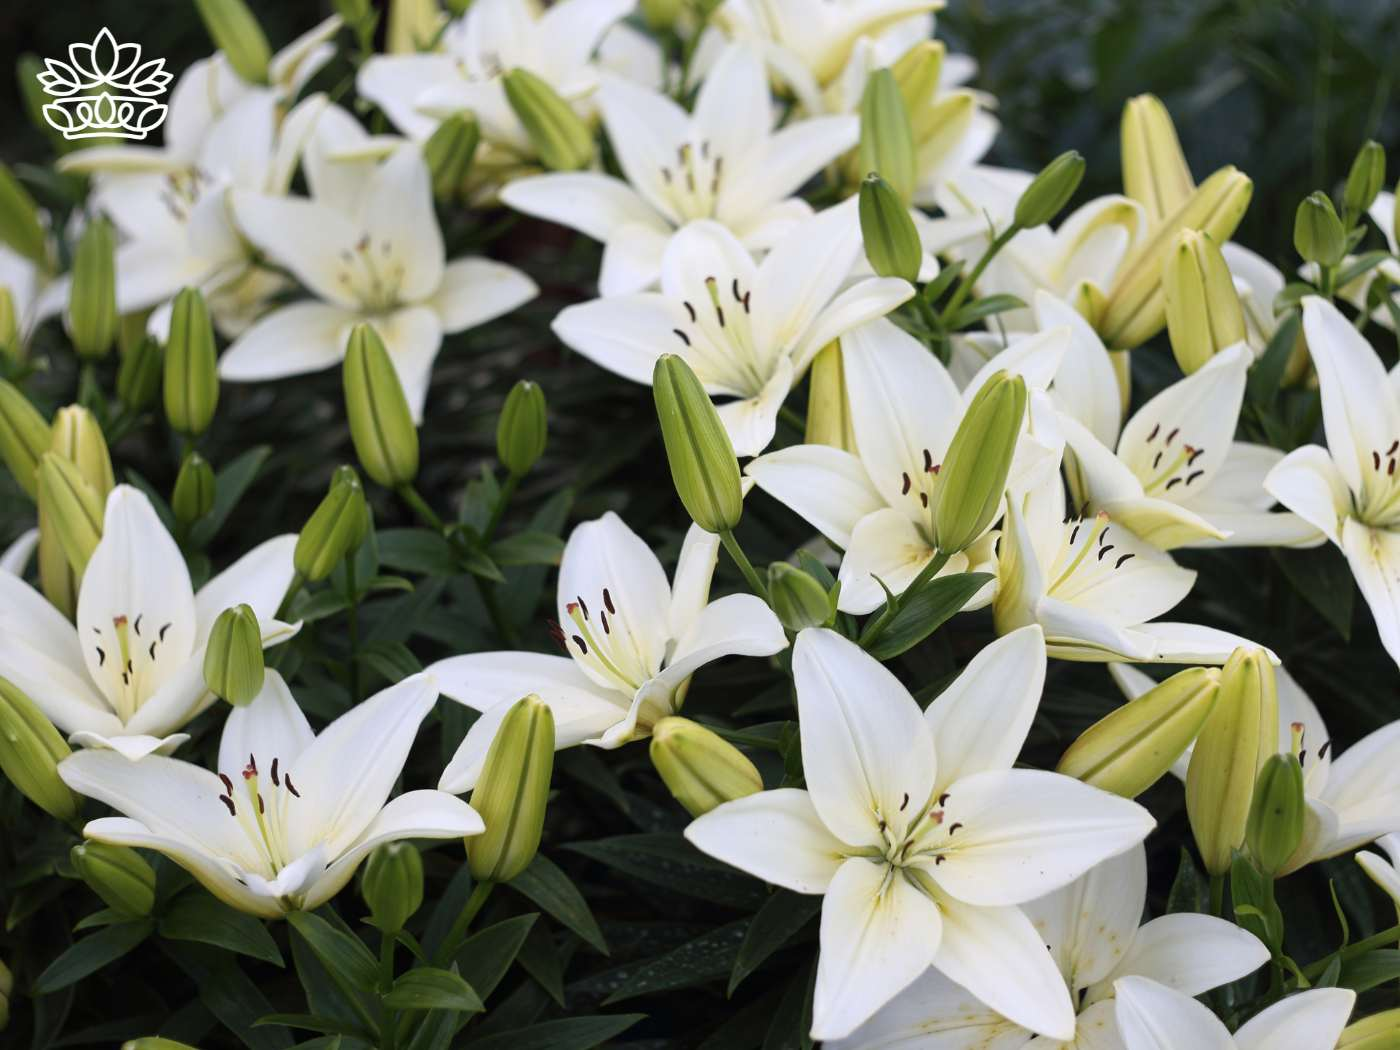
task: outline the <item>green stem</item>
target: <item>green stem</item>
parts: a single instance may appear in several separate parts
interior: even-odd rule
[[[994,238],[975,266],[971,273],[962,278],[952,298],[942,311],[941,320],[945,328],[972,291],[974,285],[991,261],[1020,230],[1019,226],[1013,222],[1000,234]]]
[[[779,417],[797,430],[799,434],[805,435],[806,431],[806,422],[805,418],[794,410],[785,405],[779,408]]]
[[[886,608],[869,626],[859,640],[861,646],[868,649],[883,633],[902,607],[906,597],[914,593],[943,569],[952,555],[939,549],[901,594],[894,597],[892,608],[887,604]]]
[[[350,691],[353,705],[358,704],[361,698],[361,675],[358,657],[359,641],[359,628],[358,615],[359,595],[356,578],[355,555],[353,551],[345,561],[347,598],[349,603],[348,616],[348,639],[350,650],[349,667]]]
[[[732,530],[724,530],[719,533],[722,544],[740,570],[751,590],[766,603],[770,602],[769,595],[766,587],[741,547]]]
[[[494,881],[487,880],[477,883],[464,907],[457,917],[437,952],[437,961],[441,964],[447,963],[459,948],[471,924],[484,905],[495,885]]]
[[[423,498],[411,482],[406,482],[394,490],[425,524],[439,532],[446,532],[446,526],[442,519]]]
[[[1348,946],[1318,960],[1303,969],[1303,975],[1310,981],[1320,976],[1327,968],[1333,958],[1338,957],[1344,962],[1375,949],[1394,945],[1400,938],[1400,923],[1354,944]]]
[[[1218,874],[1210,876],[1210,915],[1219,918],[1223,913],[1225,880],[1223,875]]]
[[[395,937],[387,932],[381,932],[380,957],[380,986],[381,994],[386,994],[393,987],[395,972],[394,956],[395,946]],[[384,1050],[394,1050],[397,1034],[397,1012],[383,1003],[381,998],[381,1044]]]
[[[305,584],[305,577],[299,572],[295,572],[278,607],[275,618],[280,620],[284,618],[288,611],[290,605]]]
[[[493,537],[508,505],[516,490],[520,479],[518,475],[510,473],[502,486],[482,536],[483,543],[489,543]]]

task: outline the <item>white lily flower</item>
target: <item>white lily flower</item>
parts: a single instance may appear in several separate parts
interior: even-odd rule
[[[259,618],[264,647],[289,639],[298,629],[273,618],[293,575],[292,555],[297,536],[287,534],[262,543],[194,593],[184,558],[143,492],[121,484],[107,498],[103,535],[86,567],[79,589],[75,628],[39,593],[15,575],[0,572],[0,675],[14,682],[75,745],[113,749],[132,761],[154,752],[168,753],[189,737],[177,731],[212,700],[203,677],[204,648],[216,617],[227,607],[247,603]]]
[[[474,785],[500,723],[517,699],[537,693],[554,711],[556,749],[587,743],[609,749],[649,735],[653,723],[680,710],[691,675],[704,665],[727,655],[769,656],[787,647],[786,633],[769,607],[756,596],[739,593],[708,601],[719,538],[694,526],[687,533],[671,584],[651,548],[614,513],[576,526],[561,558],[557,604],[559,639],[569,655],[564,657],[528,652],[477,653],[446,658],[427,669],[437,677],[444,695],[482,713],[442,774],[439,788],[459,794]]]
[[[421,417],[433,364],[444,334],[458,333],[507,313],[538,294],[533,280],[512,267],[479,257],[463,257],[446,264],[442,238],[434,212],[429,173],[418,146],[407,143],[366,171],[364,185],[341,190],[333,200],[277,197],[236,191],[231,199],[237,223],[249,239],[292,272],[318,299],[279,307],[246,330],[220,358],[220,377],[235,381],[261,380],[322,370],[343,360],[349,331],[359,322],[372,323],[389,351],[416,423]],[[352,214],[336,205],[355,201]]]
[[[1283,273],[1265,258],[1235,242],[1228,242],[1221,247],[1222,254],[1231,273],[1236,292],[1239,297],[1246,326],[1246,339],[1255,355],[1261,355],[1278,328],[1279,322],[1272,305],[1287,283]]]
[[[1356,861],[1377,886],[1395,901],[1397,909],[1400,909],[1400,834],[1390,833],[1376,840],[1376,844],[1383,850],[1383,854],[1367,851],[1358,852],[1355,856]]]
[[[361,861],[380,844],[406,838],[455,838],[483,832],[482,818],[464,801],[439,790],[414,790],[388,800],[421,723],[439,695],[431,675],[416,674],[366,700],[314,734],[279,673],[268,669],[262,691],[250,704],[231,710],[222,735],[217,772],[159,755],[131,764],[108,752],[82,751],[62,761],[58,773],[73,790],[106,803],[124,815],[90,821],[83,830],[87,839],[158,851],[185,869],[220,900],[245,912],[272,919],[292,910],[311,910],[333,897],[348,881]]]
[[[857,454],[824,445],[796,445],[755,459],[745,470],[757,485],[805,519],[845,553],[840,570],[840,609],[854,613],[870,613],[886,600],[880,581],[895,594],[902,593],[936,554],[933,541],[939,494],[938,470],[967,407],[986,379],[1001,368],[1024,376],[1031,390],[1046,387],[1058,367],[1070,336],[1066,328],[1018,339],[987,364],[961,393],[942,364],[925,346],[890,322],[881,320],[851,330],[841,340],[846,385]],[[993,536],[950,558],[942,573],[991,568]],[[1036,438],[1024,435],[1017,457],[1024,465],[1023,449]]]
[[[1123,1050],[1114,1016],[1113,985],[1118,978],[1131,975],[1150,978],[1187,995],[1197,995],[1250,974],[1270,959],[1268,949],[1255,937],[1231,923],[1206,915],[1181,913],[1164,915],[1139,926],[1146,902],[1147,877],[1145,851],[1139,846],[1100,864],[1064,888],[1022,906],[1044,942],[1067,987],[1077,1013],[1074,1037],[1064,1041],[1039,1036],[987,1007],[935,969],[925,973],[850,1037],[828,1043],[828,1050],[913,1050],[933,1036],[957,1034],[960,1047],[994,1047],[1003,1050]]]
[[[1023,905],[1078,878],[1096,864],[1141,842],[1155,822],[1143,807],[1056,773],[1012,768],[1036,711],[1047,665],[1042,633],[1034,626],[995,641],[980,653],[924,713],[896,677],[852,642],[826,629],[801,631],[792,654],[807,790],[769,790],[724,804],[689,825],[685,836],[702,851],[774,884],[805,894],[824,894],[811,1036],[829,1041],[848,1035],[931,966],[992,1008],[1025,1028],[1062,1041],[1074,1035],[1074,1013],[1066,985]]]
[[[1372,346],[1330,302],[1311,295],[1303,300],[1303,328],[1319,382],[1328,449],[1308,444],[1289,453],[1265,478],[1265,488],[1282,504],[1319,529],[1342,550],[1372,612],[1383,644],[1392,657],[1400,663],[1400,474],[1400,398],[1393,375],[1388,376]]]
[[[738,456],[756,456],[773,440],[779,410],[791,389],[821,347],[859,325],[890,312],[915,294],[912,285],[898,278],[864,278],[841,290],[864,251],[854,200],[808,218],[792,229],[759,264],[728,228],[711,221],[697,221],[681,229],[668,243],[662,262],[661,290],[601,298],[566,308],[554,319],[553,330],[563,342],[607,369],[649,386],[656,360],[665,352],[683,356],[712,396],[735,398],[718,409]]]
[[[5,573],[21,578],[38,542],[39,534],[37,527],[25,531],[10,544],[0,556],[0,573]]]
[[[770,249],[812,209],[794,193],[818,171],[857,143],[860,125],[854,116],[836,116],[799,120],[773,130],[773,106],[763,61],[753,49],[733,44],[724,51],[700,89],[692,114],[664,95],[618,78],[606,78],[597,95],[603,121],[627,181],[592,172],[546,174],[513,182],[502,190],[501,199],[516,210],[571,227],[605,244],[598,288],[602,296],[626,294],[653,287],[661,276],[666,246],[673,232],[693,220],[715,219],[752,251]]]
[[[1116,1017],[1126,1050],[1331,1050],[1337,1044],[1355,1003],[1356,993],[1345,988],[1315,988],[1288,996],[1253,1017],[1232,1036],[1222,1022],[1205,1006],[1188,995],[1143,976],[1126,976],[1116,982]]]

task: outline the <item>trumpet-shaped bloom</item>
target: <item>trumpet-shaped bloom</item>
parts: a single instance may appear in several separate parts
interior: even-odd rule
[[[663,259],[672,232],[694,220],[712,219],[727,228],[750,250],[768,249],[811,211],[794,193],[822,168],[856,143],[859,130],[855,116],[836,116],[799,120],[774,131],[772,103],[764,63],[756,51],[737,44],[724,51],[702,85],[692,114],[666,96],[618,78],[607,78],[597,94],[602,117],[626,180],[591,172],[545,174],[519,180],[502,189],[501,200],[517,210],[571,227],[605,244],[598,291],[605,297],[652,288],[662,275]]]
[[[708,595],[718,549],[717,537],[692,526],[685,539],[672,583],[649,546],[612,511],[576,527],[561,559],[558,588],[558,638],[568,654],[563,657],[527,652],[480,653],[447,658],[430,666],[446,696],[482,713],[442,775],[439,788],[459,794],[474,786],[492,740],[511,705],[526,694],[537,694],[553,709],[557,749],[587,743],[611,749],[648,734],[655,722],[680,710],[690,676],[705,664],[728,655],[769,656],[785,648],[788,640],[780,623],[764,601],[750,594],[734,594],[709,602]]]
[[[247,603],[258,617],[265,647],[287,640],[298,629],[273,618],[293,575],[294,535],[279,536],[258,546],[195,592],[181,552],[143,493],[127,485],[114,487],[107,501],[103,534],[85,570],[79,590],[75,626],[17,576],[0,572],[0,674],[21,689],[74,744],[113,749],[133,761],[156,751],[169,752],[189,737],[177,731],[212,700],[203,677],[204,648],[215,619],[226,607]]]
[[[1319,381],[1327,449],[1310,444],[1294,450],[1267,475],[1264,486],[1279,502],[1316,527],[1343,551],[1374,617],[1382,641],[1390,655],[1400,663],[1400,513],[1400,401],[1400,396],[1373,348],[1331,303],[1311,295],[1303,300],[1303,327]]]
[[[682,355],[712,396],[734,398],[718,408],[737,455],[755,456],[773,440],[779,410],[795,382],[822,346],[858,325],[886,314],[913,295],[913,286],[898,278],[865,278],[840,291],[864,249],[853,202],[809,218],[793,229],[759,264],[727,228],[710,220],[689,224],[671,239],[662,262],[662,290],[603,298],[565,308],[552,324],[560,340],[604,367],[637,382],[650,383],[656,359],[665,352]]]
[[[832,1042],[829,1050],[915,1050],[930,1036],[957,1033],[960,1047],[987,1047],[999,1050],[1122,1050],[1114,1016],[1113,985],[1118,978],[1131,975],[1152,979],[1189,996],[1246,976],[1268,961],[1269,952],[1257,938],[1226,921],[1204,915],[1180,913],[1165,915],[1139,926],[1146,902],[1147,875],[1144,849],[1137,847],[1100,864],[1069,885],[1022,907],[1044,941],[1065,983],[1077,1013],[1074,1036],[1065,1042],[1041,1037],[983,1005],[934,969],[927,972],[848,1038]]]
[[[1141,806],[1055,773],[1012,768],[1038,706],[1046,665],[1040,629],[1031,627],[998,640],[983,650],[924,713],[895,676],[853,643],[830,631],[812,628],[799,633],[793,656],[807,790],[769,790],[724,804],[689,825],[687,838],[705,853],[798,893],[824,894],[811,1036],[828,1041],[847,1036],[930,966],[1014,1023],[1053,1039],[1070,1039],[1075,1031],[1074,1009],[1064,980],[1022,904],[1069,883],[1103,860],[1128,850],[1146,836],[1154,821]]]
[[[1260,1012],[1232,1035],[1221,1021],[1205,1006],[1188,995],[1143,976],[1124,976],[1116,982],[1116,1016],[1125,1050],[1329,1050],[1336,1045],[1354,1005],[1357,994],[1344,988],[1316,988],[1291,995]]]
[[[268,670],[262,691],[249,705],[232,709],[224,728],[216,771],[159,755],[129,764],[110,752],[82,751],[61,762],[58,773],[73,790],[108,804],[125,816],[96,819],[85,826],[84,836],[104,842],[159,851],[188,871],[222,902],[255,915],[274,918],[292,910],[316,908],[340,891],[369,852],[383,843],[406,838],[454,838],[483,832],[481,817],[464,801],[438,790],[413,790],[388,801],[419,727],[439,695],[431,675],[417,674],[371,697],[314,734],[279,673]]]

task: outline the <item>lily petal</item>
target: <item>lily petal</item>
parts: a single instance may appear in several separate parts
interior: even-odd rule
[[[1144,977],[1126,976],[1115,982],[1115,1016],[1127,1050],[1181,1050],[1188,1047],[1192,1050],[1236,1050],[1236,1044],[1225,1027],[1208,1008],[1196,1000]]]
[[[1400,663],[1400,534],[1386,529],[1371,528],[1352,518],[1347,518],[1342,525],[1341,545],[1358,584],[1372,612],[1382,643],[1393,659]]]
[[[278,308],[256,322],[241,334],[225,351],[219,359],[219,375],[225,380],[242,382],[272,379],[320,371],[338,363],[344,358],[349,330],[359,319],[359,315],[341,306],[305,300]]]
[[[600,242],[608,242],[623,224],[636,223],[658,231],[666,228],[655,209],[624,181],[607,175],[583,172],[539,175],[512,181],[502,188],[500,196],[503,203],[523,213],[573,228]]]
[[[795,445],[760,456],[746,465],[745,472],[759,487],[805,520],[835,545],[844,548],[850,547],[852,532],[863,517],[885,506],[884,500],[875,488],[859,459],[845,450],[823,445]]]
[[[272,620],[285,595],[295,571],[292,558],[298,537],[294,534],[285,534],[261,543],[210,580],[195,595],[195,605],[198,628],[194,643],[201,646],[206,640],[215,620],[225,609],[240,604],[249,604],[258,620]]]
[[[439,288],[429,302],[440,318],[443,330],[450,334],[471,328],[508,313],[537,296],[539,290],[534,281],[516,268],[484,258],[470,257],[455,259],[446,265]]]
[[[1269,472],[1262,483],[1269,493],[1301,518],[1316,527],[1333,543],[1341,544],[1341,521],[1351,513],[1351,497],[1342,474],[1326,450],[1310,444],[1294,450]]]
[[[1181,913],[1159,916],[1138,929],[1127,954],[1107,978],[1110,984],[1116,977],[1133,975],[1149,978],[1186,995],[1195,996],[1251,974],[1269,960],[1269,951],[1258,938],[1231,923],[1206,915]]]
[[[1235,1044],[1238,1050],[1301,1050],[1334,1046],[1345,1028],[1356,999],[1356,992],[1343,988],[1315,988],[1289,996],[1266,1009],[1242,1026],[1235,1034]]]
[[[689,824],[684,836],[701,851],[773,884],[804,894],[824,894],[844,860],[845,847],[823,824],[807,791],[788,788],[761,792],[722,804]]]

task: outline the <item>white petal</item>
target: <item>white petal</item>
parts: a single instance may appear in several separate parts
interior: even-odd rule
[[[597,299],[567,307],[555,317],[551,327],[560,340],[598,365],[635,382],[650,385],[657,360],[662,353],[683,351],[686,347],[673,335],[681,321],[676,304],[655,292],[642,292]]]
[[[1341,544],[1356,580],[1370,608],[1382,642],[1393,659],[1400,663],[1400,534],[1385,529],[1369,528],[1353,518],[1347,518],[1342,525]]]
[[[882,1008],[867,1022],[846,1038],[826,1041],[826,1050],[1026,1050],[1031,1033],[1001,1016],[934,968],[929,969]]]
[[[843,846],[821,821],[807,792],[789,788],[761,792],[724,803],[690,823],[684,836],[701,851],[766,881],[803,894],[824,894],[843,859]]]
[[[1147,885],[1145,850],[1139,845],[1099,864],[1062,889],[1024,905],[1024,911],[1035,926],[1069,987],[1078,993],[1112,972],[1131,946],[1143,915]]]
[[[723,403],[717,406],[718,415],[730,439],[737,457],[757,456],[771,443],[776,432],[777,417],[793,383],[793,363],[783,356],[776,363],[773,373],[757,396]]]
[[[598,283],[599,293],[604,296],[623,295],[654,288],[660,278],[662,262],[670,234],[670,228],[659,224],[654,220],[646,222],[629,221],[621,224],[610,234],[604,248]]]
[[[728,44],[706,75],[696,99],[693,116],[698,134],[715,156],[723,157],[731,175],[767,146],[771,119],[771,105],[768,74],[758,50],[741,43]]]
[[[443,243],[434,208],[430,175],[420,147],[405,144],[373,171],[362,198],[359,222],[369,245],[366,251],[381,252],[399,272],[397,286],[399,302],[418,302],[434,294],[442,284],[445,260]]]
[[[169,755],[181,745],[189,740],[189,734],[178,733],[163,737],[142,734],[105,736],[94,732],[83,731],[72,733],[69,737],[69,743],[78,747],[110,750],[133,762],[152,754]]]
[[[343,360],[350,330],[359,319],[358,315],[342,307],[311,301],[303,301],[278,308],[252,325],[229,346],[219,360],[220,378],[236,382],[271,379],[323,370]]]
[[[1269,951],[1256,937],[1231,923],[1206,915],[1182,913],[1161,916],[1145,924],[1137,931],[1127,955],[1114,971],[1114,976],[1135,975],[1149,978],[1184,994],[1194,996],[1244,977],[1253,972],[1269,960]]]
[[[418,100],[432,87],[453,82],[460,78],[454,57],[443,54],[414,54],[410,55],[372,55],[359,70],[356,86],[360,94],[383,110],[395,126],[411,137],[425,140],[435,129],[438,121],[423,114],[417,107]]]
[[[124,313],[148,309],[171,297],[183,287],[200,285],[209,277],[215,265],[215,261],[193,252],[187,230],[181,236],[172,238],[163,236],[139,236],[120,245],[115,256],[117,308]]]
[[[935,552],[922,531],[901,512],[889,508],[883,508],[862,518],[856,526],[838,575],[842,588],[838,603],[841,611],[862,614],[872,612],[886,603],[886,597],[879,580],[895,595],[902,594],[933,557]],[[968,563],[962,553],[953,556],[938,575],[947,575],[965,571]]]
[[[434,361],[440,348],[443,334],[440,319],[434,310],[424,305],[399,310],[374,318],[373,325],[383,341],[394,367],[410,409],[415,425],[421,423]]]
[[[316,736],[280,674],[269,668],[265,674],[263,689],[250,703],[232,709],[225,723],[220,742],[218,770],[233,777],[246,765],[251,755],[267,767],[275,756],[283,769],[291,768]]]
[[[859,459],[847,451],[823,445],[796,445],[760,456],[746,465],[745,472],[759,487],[805,520],[839,547],[850,547],[852,531],[863,516],[885,506],[884,500],[875,489]]]
[[[859,134],[859,122],[851,116],[834,116],[795,121],[773,134],[764,148],[753,150],[746,156],[736,158],[732,169],[727,168],[721,186],[717,212],[728,222],[737,227],[749,224],[770,205],[793,194],[827,164],[856,144]]]
[[[501,199],[507,205],[526,214],[571,227],[600,242],[606,242],[623,223],[636,223],[659,228],[659,215],[627,183],[613,177],[594,173],[581,172],[540,175],[509,182],[501,191]]]
[[[1341,520],[1351,512],[1351,498],[1342,474],[1327,451],[1315,445],[1307,445],[1294,450],[1269,472],[1263,483],[1268,492],[1297,515],[1318,528],[1333,542],[1340,544]]]
[[[606,78],[597,96],[610,141],[629,183],[659,212],[673,223],[679,224],[681,217],[673,209],[662,171],[675,164],[675,150],[689,140],[690,119],[683,109],[666,96],[626,82],[619,78]]]
[[[1240,647],[1259,648],[1258,644],[1236,634],[1202,625],[1160,621],[1138,625],[1135,631],[1153,641],[1156,650],[1151,660],[1162,663],[1223,665],[1235,649]],[[1277,664],[1278,656],[1266,649],[1271,662]]]
[[[913,297],[915,288],[903,279],[874,277],[858,281],[835,297],[817,316],[808,330],[794,349],[792,357],[799,372],[803,371],[814,357],[823,347],[861,325],[885,316]]]
[[[677,642],[675,650],[661,676],[677,686],[703,665],[728,655],[763,657],[772,655],[787,647],[787,639],[783,627],[770,607],[762,600],[751,594],[730,594],[710,603]]]
[[[1115,1014],[1121,1035],[1128,1050],[1235,1050],[1235,1045],[1225,1027],[1207,1007],[1191,998],[1146,978],[1129,976],[1115,982]]]
[[[360,234],[352,219],[329,206],[305,199],[272,197],[236,190],[230,197],[236,222],[249,239],[288,269],[320,298],[350,309],[358,307],[358,301],[339,280],[344,253],[355,253]]]
[[[681,638],[689,631],[709,603],[709,595],[713,574],[717,564],[720,541],[718,536],[692,524],[686,533],[673,575],[671,604],[668,620],[670,638]]]
[[[275,616],[294,574],[292,556],[298,537],[294,534],[286,534],[263,542],[207,582],[195,595],[195,605],[198,628],[194,644],[199,645],[205,642],[216,618],[227,608],[241,604],[249,604],[258,620],[270,620]]]
[[[1022,377],[1031,392],[1044,391],[1061,368],[1065,355],[1071,344],[1071,331],[1065,326],[1057,326],[1032,334],[1013,337],[1006,348],[989,359],[969,381],[962,391],[961,399],[964,406],[968,406],[984,384],[996,371],[1003,370]]]
[[[1238,1050],[1309,1050],[1334,1046],[1345,1028],[1356,999],[1356,993],[1346,988],[1314,988],[1285,998],[1254,1017],[1235,1033],[1235,1043]]]
[[[1106,348],[1090,324],[1071,306],[1048,292],[1040,290],[1035,294],[1034,306],[1037,322],[1041,329],[1067,325],[1071,333],[1070,343],[1054,380],[1054,396],[1067,413],[1084,425],[1101,443],[1110,448],[1116,447],[1121,419],[1121,397],[1116,376]]]
[[[1157,642],[1141,630],[1117,626],[1094,611],[1047,597],[1036,602],[1032,611],[1046,634],[1047,650],[1050,656],[1061,659],[1093,662],[1111,660],[1142,662],[1154,659],[1157,653]]]
[[[445,332],[456,333],[483,323],[510,312],[538,295],[538,286],[526,275],[513,267],[483,258],[469,257],[454,260],[445,267],[440,287],[431,300],[431,305],[438,314]]]
[[[770,250],[759,266],[753,290],[753,335],[759,348],[796,348],[840,289],[863,250],[855,198],[804,221]]]
[[[502,703],[513,702],[531,693],[537,693],[548,703],[577,701],[583,703],[598,696],[598,687],[579,668],[576,662],[566,657],[527,652],[492,652],[451,657],[434,663],[425,670],[437,680],[441,694],[476,711],[486,711]]]

